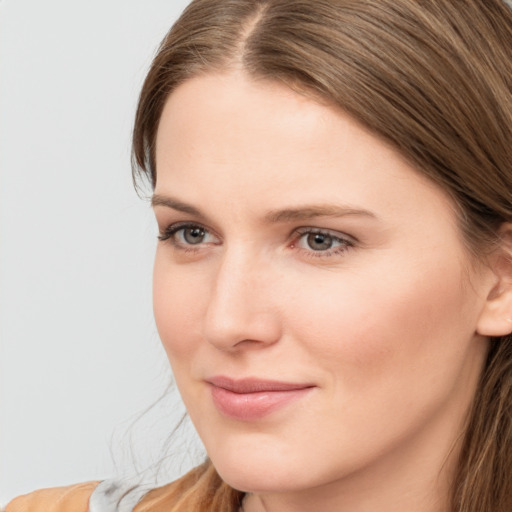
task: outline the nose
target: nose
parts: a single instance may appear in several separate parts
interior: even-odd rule
[[[275,287],[279,285],[279,280],[273,271],[271,262],[257,256],[243,249],[226,251],[219,263],[212,284],[209,301],[203,323],[203,334],[206,340],[219,349],[226,351],[233,351],[262,348],[276,343],[281,338],[281,326],[279,310],[275,301]]]

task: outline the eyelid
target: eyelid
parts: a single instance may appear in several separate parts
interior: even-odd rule
[[[322,228],[310,226],[308,227],[301,227],[294,230],[292,237],[297,235],[302,236],[305,234],[316,233],[327,235],[335,239],[349,243],[355,244],[359,241],[353,236],[343,232],[328,228]]]

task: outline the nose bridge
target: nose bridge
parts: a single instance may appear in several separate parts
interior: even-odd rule
[[[206,340],[220,348],[228,350],[238,346],[243,342],[251,342],[260,346],[275,342],[279,336],[279,328],[277,318],[277,312],[272,305],[272,290],[271,284],[272,265],[253,247],[249,244],[242,244],[226,249],[218,264],[204,323],[204,333]]]

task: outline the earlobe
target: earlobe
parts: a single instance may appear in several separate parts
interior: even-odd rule
[[[498,309],[491,311],[486,309],[480,317],[477,327],[477,333],[484,336],[493,337],[500,337],[512,334],[512,318],[500,316]]]
[[[483,309],[477,323],[477,331],[479,335],[495,337],[504,336],[512,333],[512,223],[506,223],[501,227],[500,232],[501,241],[492,258],[491,268],[496,278],[494,286],[490,289]]]

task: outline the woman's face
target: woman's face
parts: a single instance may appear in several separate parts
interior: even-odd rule
[[[382,481],[382,474],[439,471],[460,431],[486,355],[487,340],[478,334],[478,321],[487,293],[489,273],[472,265],[461,238],[453,205],[444,193],[414,170],[398,153],[342,112],[316,102],[281,85],[254,81],[236,72],[195,78],[180,86],[168,99],[159,126],[156,152],[158,176],[153,203],[160,232],[154,271],[154,308],[158,329],[187,409],[219,474],[234,487],[254,492],[295,491],[352,481],[357,476]]]

